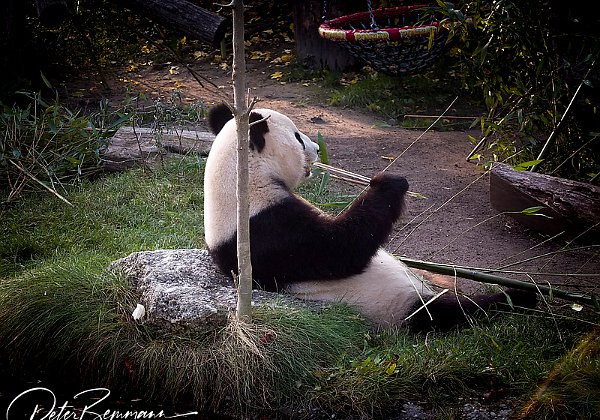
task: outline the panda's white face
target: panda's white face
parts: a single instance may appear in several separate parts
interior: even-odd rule
[[[249,152],[249,169],[250,215],[252,216],[282,200],[300,183],[310,175],[312,164],[318,160],[319,146],[307,136],[299,131],[295,125],[287,116],[269,109],[257,109],[252,112],[251,121],[261,121],[251,127],[251,148]],[[206,163],[204,185],[205,203],[204,207],[205,237],[209,248],[229,238],[236,232],[236,152],[237,138],[235,121],[231,119],[225,123],[217,134]]]
[[[264,135],[264,148],[260,151],[255,148],[250,153],[251,177],[256,176],[260,178],[266,175],[271,182],[275,179],[284,182],[289,189],[293,189],[306,178],[310,176],[312,164],[318,160],[319,146],[307,136],[298,130],[294,123],[286,116],[275,111],[266,109],[256,109],[255,113],[266,119],[268,130]],[[257,167],[252,166],[257,163]]]

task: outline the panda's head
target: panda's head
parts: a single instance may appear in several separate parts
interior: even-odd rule
[[[249,162],[251,177],[268,176],[261,182],[283,182],[289,189],[293,189],[305,178],[310,176],[312,163],[318,160],[319,147],[307,136],[298,130],[290,118],[278,112],[268,109],[256,109],[250,113],[250,157]],[[208,122],[213,133],[217,135],[214,146],[225,147],[231,150],[232,144],[236,144],[237,136],[235,122],[232,118],[231,110],[224,103],[214,107],[209,111]],[[228,147],[223,143],[231,143]]]

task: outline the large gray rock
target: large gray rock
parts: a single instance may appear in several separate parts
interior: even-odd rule
[[[224,325],[230,313],[236,310],[237,294],[232,280],[219,272],[206,250],[188,249],[137,252],[111,263],[109,270],[124,274],[128,279],[132,287],[139,295],[139,302],[144,308],[145,315],[138,320],[162,328],[180,328],[204,331]],[[302,302],[289,296],[254,290],[253,295],[253,305],[263,305],[294,306],[302,305]]]

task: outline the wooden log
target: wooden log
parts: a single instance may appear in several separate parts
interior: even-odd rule
[[[120,127],[110,140],[105,150],[101,154],[101,160],[105,169],[109,171],[122,171],[137,165],[145,165],[150,164],[170,154],[176,154],[185,155],[189,153],[194,153],[207,156],[215,136],[211,133],[203,131],[177,130],[164,130],[160,132],[149,128],[135,127]]]
[[[490,181],[490,200],[493,207],[502,212],[508,212],[510,216],[522,224],[536,230],[553,235],[565,231],[573,233],[579,233],[591,227],[596,235],[600,230],[600,188],[587,183],[579,182],[526,171],[515,171],[511,166],[504,164],[495,164],[491,172]],[[538,206],[544,206],[539,212],[545,216],[528,215],[520,213],[522,210]]]
[[[115,5],[124,5],[130,9],[162,24],[165,26],[179,31],[186,35],[217,47],[224,37],[226,32],[230,25],[230,20],[202,8],[187,0],[128,0],[122,1],[114,0]]]
[[[44,26],[52,28],[59,26],[62,23],[69,17],[69,10],[65,0],[36,0],[37,11],[39,20]]]

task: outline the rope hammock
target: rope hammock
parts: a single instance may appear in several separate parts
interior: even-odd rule
[[[426,5],[412,5],[377,9],[348,15],[329,20],[321,24],[319,28],[319,34],[322,38],[340,43],[356,58],[387,74],[402,76],[417,73],[425,69],[447,51],[450,45],[448,26],[436,20],[432,12],[436,9]]]

